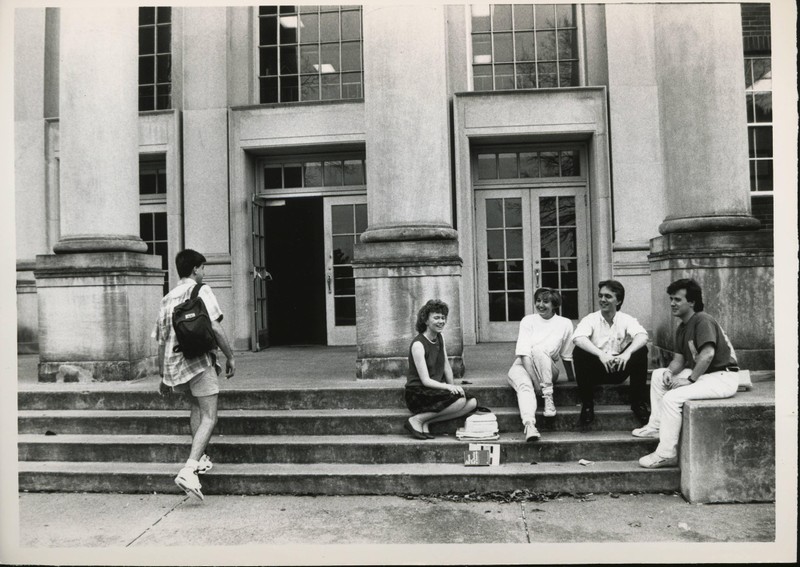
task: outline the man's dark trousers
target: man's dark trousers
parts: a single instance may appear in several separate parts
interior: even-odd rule
[[[608,373],[599,358],[576,346],[573,352],[573,362],[575,369],[577,385],[580,399],[584,407],[593,407],[594,403],[593,389],[595,385],[604,384],[618,384],[630,377],[630,397],[631,407],[641,403],[647,404],[649,397],[649,389],[646,382],[647,376],[647,347],[642,347],[632,354],[624,370]]]

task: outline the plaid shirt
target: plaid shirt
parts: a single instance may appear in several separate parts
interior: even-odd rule
[[[205,371],[212,363],[211,357],[208,353],[196,358],[186,358],[182,352],[174,352],[177,341],[172,324],[172,314],[175,307],[190,297],[192,291],[196,284],[193,279],[183,279],[161,301],[159,313],[155,328],[152,335],[157,341],[160,346],[164,346],[164,353],[163,382],[169,386],[175,386],[187,382],[197,375]],[[222,320],[222,313],[215,296],[209,285],[204,285],[200,290],[199,295],[203,300],[209,315],[212,321]]]

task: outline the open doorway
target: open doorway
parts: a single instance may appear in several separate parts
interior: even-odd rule
[[[269,332],[269,345],[327,344],[326,321],[324,229],[322,197],[299,197],[287,199],[279,206],[264,207],[266,264],[272,277],[267,295],[267,325]]]

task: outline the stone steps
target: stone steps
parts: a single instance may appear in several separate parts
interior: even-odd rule
[[[405,435],[238,435],[213,437],[207,452],[213,460],[222,463],[290,463],[303,464],[326,463],[381,464],[396,463],[461,463],[467,443],[449,435],[427,440],[417,440]],[[18,440],[19,459],[23,461],[70,461],[81,462],[104,461],[181,463],[190,450],[191,438],[187,435],[19,435]],[[586,460],[635,460],[654,449],[657,443],[653,440],[635,438],[628,432],[602,432],[552,432],[533,443],[526,443],[521,433],[511,434],[496,442],[501,445],[501,463],[560,462]]]
[[[627,385],[599,387],[596,392],[596,418],[591,431],[580,433],[574,430],[580,408],[574,383],[557,383],[554,391],[558,414],[552,418],[536,417],[543,438],[533,444],[524,442],[515,393],[501,382],[465,384],[466,389],[497,415],[501,436],[501,467],[465,467],[463,461],[467,443],[453,437],[463,419],[431,426],[436,439],[416,441],[402,429],[409,414],[403,400],[403,385],[394,380],[381,383],[344,383],[312,389],[307,386],[229,389],[220,392],[218,423],[208,451],[216,465],[202,480],[206,494],[306,493],[327,494],[380,494],[513,491],[520,488],[545,492],[573,492],[672,491],[680,488],[680,472],[677,468],[655,471],[640,468],[636,460],[653,449],[656,441],[631,437],[630,430],[638,425],[627,404]],[[172,479],[189,453],[188,405],[183,395],[160,396],[150,384],[88,384],[69,389],[55,385],[19,391],[18,400],[19,489],[31,491],[144,492],[176,492]],[[580,458],[595,462],[588,466],[577,465]]]
[[[220,410],[215,435],[314,435],[405,434],[403,426],[409,414],[405,408],[375,408],[369,409],[266,410],[262,409]],[[18,412],[18,433],[23,434],[44,434],[48,432],[58,434],[185,434],[188,430],[187,410],[182,409],[146,410],[22,410]],[[629,431],[639,425],[627,405],[597,405],[593,430],[614,430]],[[537,412],[537,426],[541,432],[574,430],[581,406],[560,406],[556,417],[546,418]],[[522,432],[522,427],[517,408],[501,407],[494,410],[501,432]],[[432,425],[433,433],[454,433],[461,424],[458,420]]]
[[[204,494],[320,494],[324,495],[361,494],[423,494],[509,492],[520,489],[543,493],[666,492],[677,490],[680,484],[680,471],[676,468],[650,470],[641,468],[633,461],[604,461],[585,466],[574,463],[510,463],[495,467],[466,467],[460,464],[421,463],[403,464],[323,464],[298,465],[281,463],[217,464],[211,472],[201,477]],[[172,480],[176,472],[175,465],[162,463],[116,462],[63,462],[44,461],[19,463],[19,487],[20,491],[100,492],[147,493],[158,492],[169,493],[178,490]]]

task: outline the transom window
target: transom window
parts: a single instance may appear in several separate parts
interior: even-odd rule
[[[576,18],[574,5],[564,4],[496,4],[496,5],[471,5],[473,83],[475,91],[566,87],[579,85],[579,63]]]
[[[258,13],[259,83],[259,98],[261,103],[354,99],[363,98],[362,15],[360,6],[303,6],[261,6]]]
[[[362,186],[366,184],[365,171],[365,160],[361,158],[344,159],[294,160],[277,163],[273,162],[265,164],[263,168],[263,190],[281,189]]]
[[[171,7],[139,7],[139,111],[167,109],[171,108]]]
[[[482,152],[477,154],[477,180],[481,181],[501,179],[518,179],[564,177],[576,177],[580,175],[580,156],[578,150],[561,150],[557,151],[492,152]]]

